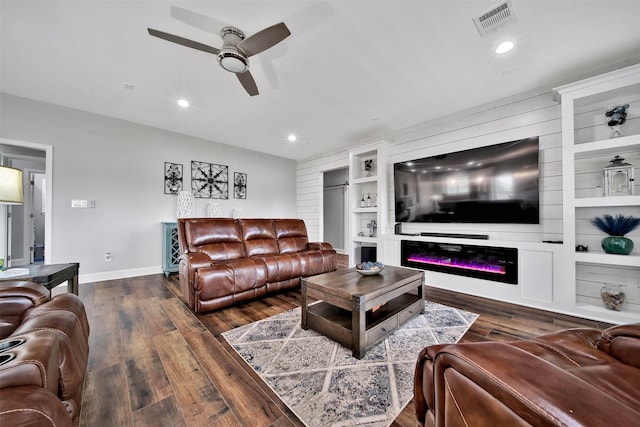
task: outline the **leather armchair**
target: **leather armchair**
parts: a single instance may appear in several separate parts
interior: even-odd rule
[[[571,329],[527,340],[510,342],[485,342],[430,346],[423,349],[417,360],[414,382],[414,398],[417,421],[420,426],[454,427],[459,426],[587,426],[606,425],[611,427],[636,425],[640,417],[640,324],[615,326],[604,331],[587,328]]]
[[[89,350],[88,342],[89,326],[84,307],[80,299],[74,294],[60,294],[49,301],[49,291],[41,285],[29,282],[1,282],[0,290],[0,425],[5,426],[51,425],[60,426],[72,425],[72,420],[78,415],[82,397],[82,391]]]

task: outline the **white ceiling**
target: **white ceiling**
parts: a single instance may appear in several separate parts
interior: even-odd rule
[[[363,1],[189,1],[53,1],[1,0],[0,88],[2,92],[79,109],[293,159],[302,159],[387,136],[400,129],[528,90],[565,83],[607,65],[637,60],[640,55],[640,0],[563,1],[513,0],[517,21],[482,39],[471,20],[501,1],[497,0]],[[220,37],[170,17],[172,4],[238,27],[249,34],[284,20],[292,34],[285,41],[251,59],[251,70],[261,94],[250,98],[234,76],[218,66],[215,56],[148,36],[147,26],[220,48]],[[512,37],[517,48],[500,58],[492,52],[499,40]],[[180,96],[189,99],[191,107],[185,110],[175,104]],[[285,139],[290,132],[297,133],[299,141],[292,144]],[[133,84],[133,90],[124,89],[123,84]]]

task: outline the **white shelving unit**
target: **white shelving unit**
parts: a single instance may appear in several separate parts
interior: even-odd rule
[[[636,248],[630,255],[610,255],[601,250],[600,242],[605,235],[589,222],[591,218],[605,214],[615,215],[619,213],[640,217],[640,117],[640,64],[567,85],[554,89],[554,94],[561,103],[562,115],[563,207],[564,260],[576,268],[567,268],[562,292],[557,293],[560,301],[575,313],[615,323],[638,321],[640,317],[640,233],[638,229],[626,236],[635,241]],[[624,157],[626,162],[633,164],[636,181],[633,195],[609,197],[604,196],[602,170],[616,154]],[[604,309],[599,294],[600,287],[609,282],[625,285],[624,291],[627,297],[622,311],[616,312]],[[612,105],[630,104],[627,121],[621,128],[626,136],[609,139],[612,130],[606,124],[605,111]],[[588,246],[589,252],[575,252],[576,245]]]
[[[387,190],[388,172],[388,145],[383,140],[353,149],[349,153],[349,196],[350,238],[349,261],[351,267],[361,262],[361,253],[362,247],[375,247],[377,251],[377,260],[384,262],[381,258],[383,241],[382,236],[387,226],[387,205],[388,195]],[[371,161],[371,170],[367,172],[364,161]],[[371,227],[375,222],[375,228]]]

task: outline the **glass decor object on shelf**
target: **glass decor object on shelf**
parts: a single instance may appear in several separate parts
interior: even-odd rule
[[[634,169],[632,164],[624,162],[625,159],[617,155],[610,161],[608,166],[603,169],[604,189],[605,196],[616,196],[633,195]]]
[[[612,138],[624,136],[623,132],[620,130],[620,126],[626,122],[627,112],[630,104],[624,104],[611,107],[608,107],[605,116],[607,119],[607,125],[612,128],[612,132],[609,137]]]
[[[636,218],[632,216],[625,216],[621,214],[614,217],[610,215],[606,215],[594,218],[591,223],[604,232],[609,235],[603,239],[601,244],[603,249],[606,253],[615,254],[627,255],[632,252],[634,245],[632,240],[624,236],[632,231],[640,225],[640,218]]]
[[[620,311],[625,299],[625,294],[622,290],[622,285],[616,284],[606,284],[600,289],[600,294],[603,302],[606,309]]]

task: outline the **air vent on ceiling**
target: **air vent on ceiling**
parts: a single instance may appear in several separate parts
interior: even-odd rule
[[[491,8],[475,18],[473,20],[481,36],[483,37],[489,33],[503,27],[510,22],[514,22],[516,18],[514,9],[511,1],[507,0]]]

